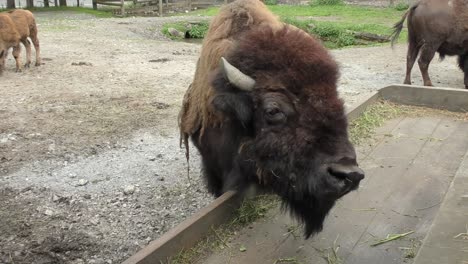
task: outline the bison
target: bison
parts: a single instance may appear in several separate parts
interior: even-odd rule
[[[13,21],[8,15],[4,13],[0,13],[0,74],[2,74],[5,66],[5,63],[8,50],[13,47],[13,54],[16,60],[17,67],[21,67],[20,60],[20,35],[16,29]]]
[[[392,45],[395,43],[403,27],[405,19],[407,19],[408,35],[408,46],[405,84],[411,84],[411,71],[415,61],[419,54],[418,64],[422,75],[424,86],[432,86],[428,71],[428,67],[436,52],[438,52],[442,60],[447,55],[451,56],[458,55],[459,66],[464,72],[464,80],[465,88],[468,88],[468,6],[465,0],[421,0],[410,7],[399,22],[395,23],[392,39]]]
[[[211,23],[203,43],[194,78],[184,97],[179,119],[181,134],[181,144],[185,145],[188,159],[189,137],[201,155],[204,176],[209,191],[216,197],[229,190],[237,190],[241,193],[251,185],[258,186],[262,190],[277,194],[293,216],[305,225],[304,233],[306,238],[321,230],[326,216],[337,200],[349,192],[358,188],[359,183],[364,177],[364,173],[358,166],[354,148],[348,138],[348,125],[343,102],[338,96],[337,87],[338,69],[337,64],[325,48],[313,37],[300,29],[282,23],[258,0],[238,0],[223,7]]]
[[[21,37],[21,41],[26,49],[27,59],[25,67],[29,67],[31,63],[31,44],[28,39],[29,36],[35,48],[36,54],[36,61],[35,65],[38,66],[41,64],[40,55],[40,51],[39,40],[37,35],[38,31],[34,16],[30,11],[21,9],[17,9],[6,12],[8,14],[15,24],[16,28],[19,33]]]

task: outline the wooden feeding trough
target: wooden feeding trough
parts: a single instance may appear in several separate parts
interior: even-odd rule
[[[227,242],[231,245],[215,251],[194,263],[282,263],[286,260],[290,263],[402,263],[430,264],[451,263],[464,263],[468,261],[468,169],[468,122],[466,113],[468,109],[468,91],[460,89],[422,87],[402,85],[393,85],[381,89],[347,111],[348,118],[352,120],[366,115],[366,109],[385,101],[398,106],[424,106],[418,110],[422,115],[399,116],[387,121],[378,129],[374,142],[357,148],[360,165],[366,172],[366,178],[357,192],[350,193],[339,202],[328,216],[323,231],[309,240],[303,240],[301,234],[293,235],[295,222],[277,209],[270,210],[265,218],[251,224],[248,228],[241,230]],[[201,239],[212,232],[213,228],[228,222],[241,200],[235,192],[227,192],[212,203],[195,214],[124,262],[123,264],[164,263],[184,249],[191,248]]]

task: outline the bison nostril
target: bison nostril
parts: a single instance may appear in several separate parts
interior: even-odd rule
[[[364,173],[358,166],[354,165],[346,165],[338,164],[334,163],[336,164],[331,164],[328,168],[328,172],[333,176],[342,180],[346,180],[355,183],[359,183],[364,177]]]

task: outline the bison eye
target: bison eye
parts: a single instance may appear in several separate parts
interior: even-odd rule
[[[265,117],[268,122],[269,123],[276,124],[284,122],[286,119],[286,117],[284,113],[278,108],[267,108],[269,109],[265,109]]]

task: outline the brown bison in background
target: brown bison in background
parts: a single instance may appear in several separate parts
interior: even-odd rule
[[[239,0],[223,7],[211,23],[199,58],[193,83],[186,92],[180,116],[181,138],[187,149],[189,136],[201,154],[205,178],[210,192],[217,196],[228,190],[245,190],[248,185],[253,184],[280,196],[286,208],[305,224],[305,238],[321,230],[325,217],[337,199],[357,188],[365,173],[357,166],[355,150],[348,139],[347,121],[342,100],[338,98],[336,87],[338,72],[337,64],[322,45],[307,33],[294,27],[282,24],[260,1]]]
[[[31,63],[31,44],[28,39],[29,36],[35,48],[36,54],[36,61],[35,65],[39,67],[41,62],[40,59],[40,50],[39,41],[37,35],[38,32],[34,16],[30,11],[21,9],[15,9],[17,10],[8,11],[7,13],[11,18],[15,24],[16,28],[19,33],[21,37],[21,41],[26,48],[27,58],[26,62],[25,67],[29,67]]]
[[[22,70],[21,59],[20,60],[21,48],[19,42],[22,42],[26,49],[27,55],[27,59],[25,67],[29,67],[31,63],[31,44],[27,37],[31,38],[36,50],[36,66],[40,66],[40,54],[39,41],[37,37],[37,28],[33,14],[27,10],[18,9],[0,13],[0,73],[3,71],[9,48],[13,48],[13,53],[16,63],[16,71],[18,72]]]
[[[412,5],[404,15],[400,21],[396,24],[392,39],[392,46],[398,38],[406,18],[408,19],[408,46],[406,76],[404,82],[406,84],[411,84],[411,71],[415,61],[419,54],[418,64],[422,75],[423,81],[425,86],[432,86],[428,71],[428,67],[436,52],[438,52],[442,60],[447,55],[451,56],[458,55],[459,66],[465,72],[464,79],[465,88],[468,88],[468,0],[423,0]]]
[[[5,64],[7,53],[10,48],[14,48],[13,54],[16,60],[17,66],[20,66],[20,60],[19,56],[20,50],[20,39],[21,37],[16,28],[13,21],[8,15],[4,13],[0,13],[0,75],[2,74],[5,67]]]

